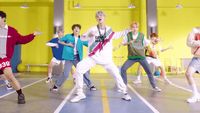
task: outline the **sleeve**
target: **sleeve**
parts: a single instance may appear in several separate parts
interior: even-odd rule
[[[12,31],[14,32],[16,39],[16,44],[25,44],[30,42],[34,39],[35,35],[33,34],[31,34],[23,36],[17,32],[17,30]]]
[[[188,35],[187,40],[187,46],[192,47],[199,47],[200,45],[200,40],[195,40],[195,34],[196,33],[192,32]]]
[[[128,39],[127,35],[123,37],[122,44],[124,44],[128,43]]]
[[[80,38],[82,41],[88,41],[89,39],[90,38],[94,36],[95,34],[94,30],[92,29],[94,28],[90,28],[87,32],[83,33]]]
[[[145,36],[143,42],[144,47],[146,47],[150,44],[150,40],[148,40]]]
[[[83,45],[87,47],[88,47],[88,41],[82,41]]]
[[[114,34],[113,39],[117,39],[121,37],[124,37],[128,34],[129,30],[122,30],[124,31],[116,32]]]
[[[50,42],[46,43],[47,46],[54,47],[58,46],[58,44],[56,43],[51,43]]]
[[[65,36],[59,39],[59,41],[63,42],[67,42],[68,40],[69,35],[65,35]]]
[[[54,38],[49,41],[47,42],[50,43],[55,43],[55,38]]]

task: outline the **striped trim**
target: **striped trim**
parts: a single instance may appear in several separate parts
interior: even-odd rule
[[[109,29],[106,34],[108,38],[106,38],[104,42],[95,42],[90,46],[89,51],[89,53],[90,51],[89,56],[93,56],[99,49],[100,52],[103,47],[104,46],[110,41],[114,34],[114,32],[112,32],[112,29]]]

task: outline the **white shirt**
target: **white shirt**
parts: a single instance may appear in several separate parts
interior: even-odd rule
[[[78,54],[77,51],[76,45],[78,40],[78,37],[73,36],[75,37],[75,38],[74,51],[74,55]]]
[[[107,44],[103,46],[103,49],[99,51],[99,50],[92,56],[91,57],[97,62],[95,63],[102,64],[106,64],[112,62],[112,47],[113,49],[112,43],[112,39],[117,39],[121,37],[124,37],[128,32],[128,30],[125,30],[121,32],[115,32],[111,39]],[[88,51],[89,53],[89,49],[91,45],[95,42],[95,37],[99,36],[99,32],[97,26],[95,26],[91,28],[84,34],[83,35],[81,38],[81,40],[88,40]],[[106,32],[112,28],[108,26],[107,26],[106,27]],[[101,34],[104,34],[105,30],[105,29],[101,30],[100,29]],[[92,35],[90,38],[89,35],[92,34]]]

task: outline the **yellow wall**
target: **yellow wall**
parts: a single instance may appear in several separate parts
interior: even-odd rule
[[[97,23],[95,18],[95,14],[97,10],[102,10],[105,12],[106,16],[106,24],[110,26],[112,26],[113,31],[119,31],[128,28],[132,20],[135,20],[141,22],[141,28],[142,32],[146,32],[146,28],[145,5],[145,0],[137,1],[133,1],[137,8],[133,9],[128,9],[127,7],[130,2],[130,0],[85,0],[79,0],[81,7],[82,8],[78,9],[73,8],[73,4],[74,4],[72,0],[65,0],[64,21],[65,34],[66,33],[72,33],[71,28],[72,24],[77,23],[81,24],[82,28],[81,33],[83,33],[87,31],[91,26],[95,26]],[[113,59],[117,66],[118,65],[122,65],[127,58],[127,47],[123,47],[121,48],[115,52],[113,52],[113,57],[124,57],[120,62],[120,58],[115,58]],[[105,73],[106,71],[100,66],[94,66],[96,67],[91,70],[92,73]],[[118,39],[113,42],[113,45],[116,46],[120,43],[122,39]],[[86,47],[84,51],[84,57],[85,55],[86,57],[87,53]],[[136,69],[132,68],[128,70],[132,72]],[[74,2],[77,3],[77,1]],[[137,65],[133,66],[136,67],[136,66]]]
[[[30,1],[24,0],[0,0],[0,9],[5,11],[8,16],[7,23],[12,26],[16,28],[21,34],[27,34],[32,32],[36,29],[40,30],[43,34],[39,36],[32,42],[26,45],[22,45],[22,61],[23,65],[28,63],[33,64],[38,64],[49,63],[50,59],[52,58],[52,54],[50,48],[46,47],[45,43],[52,38],[53,32],[53,0],[28,0]],[[78,23],[82,25],[82,29],[81,33],[85,32],[90,27],[96,25],[95,14],[96,10],[101,10],[105,11],[106,15],[106,24],[112,27],[114,31],[119,31],[128,28],[132,20],[140,21],[140,30],[146,34],[146,0],[134,1],[133,2],[136,7],[135,9],[128,9],[127,6],[133,0],[73,0],[65,0],[64,7],[65,5],[64,12],[64,23],[65,33],[71,33],[71,24]],[[113,56],[121,57],[119,56],[125,57],[120,61],[118,57],[113,59],[116,65],[121,65],[127,58],[127,47],[122,47],[117,51],[113,53]],[[102,67],[98,66],[92,69],[92,73],[103,73],[106,71]],[[48,68],[35,67],[30,69],[32,71],[46,71]],[[20,5],[26,1],[30,7],[29,9],[20,9]],[[82,7],[81,9],[74,9],[73,4],[79,1]],[[121,41],[121,39],[117,39],[119,40],[114,41],[114,46],[117,46]],[[131,73],[135,72],[136,65],[129,69]],[[87,53],[85,48],[84,57]]]
[[[12,26],[18,30],[18,32],[24,35],[34,32],[36,30],[42,31],[42,35],[35,38],[31,43],[24,45],[22,45],[22,62],[23,66],[28,63],[32,64],[36,64],[49,63],[49,61],[51,57],[50,49],[46,46],[45,45],[46,42],[52,38],[53,30],[53,3],[47,3],[45,2],[41,4],[40,2],[29,4],[30,8],[26,9],[19,8],[21,3],[13,2],[5,2],[0,1],[0,10],[6,11],[7,15],[7,24],[11,26]],[[47,68],[41,68],[37,67],[35,68],[31,68],[31,71],[47,71]]]
[[[169,65],[176,66],[180,67],[181,63],[179,58],[191,58],[192,56],[190,53],[190,48],[186,46],[186,39],[188,34],[192,29],[193,27],[198,26],[200,25],[200,16],[199,14],[200,10],[199,6],[200,8],[199,0],[181,0],[181,3],[180,0],[158,0],[158,30],[159,34],[162,38],[162,42],[161,42],[164,47],[166,47],[170,44],[174,46],[174,49],[168,51],[161,54],[161,57],[165,64],[165,65]],[[183,4],[183,8],[181,9],[176,9],[175,7],[177,3],[179,3]]]

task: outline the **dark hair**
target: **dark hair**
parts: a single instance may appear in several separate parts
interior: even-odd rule
[[[75,27],[79,27],[77,28],[81,29],[81,25],[79,24],[74,24],[72,25],[72,29],[73,31]]]
[[[151,33],[150,36],[150,38],[155,37],[159,38],[157,37],[159,36],[155,33]]]
[[[58,28],[57,33],[62,32],[64,32],[63,28]]]
[[[6,18],[6,13],[2,11],[0,11],[0,17],[2,18]]]

